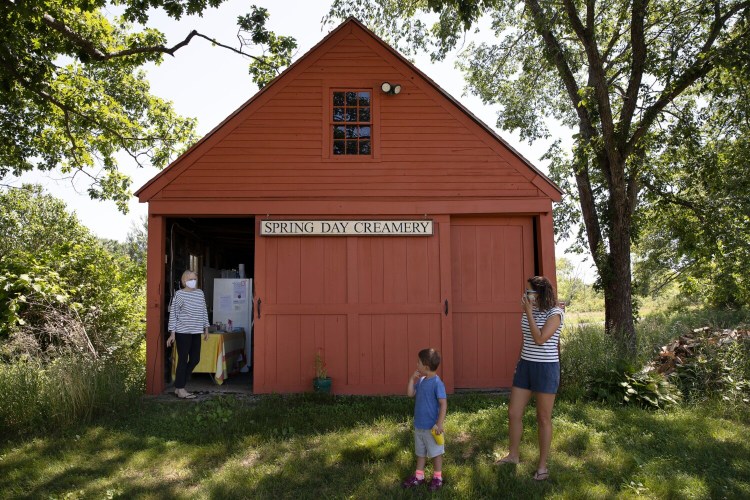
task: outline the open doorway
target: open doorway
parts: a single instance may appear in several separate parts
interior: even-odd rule
[[[188,383],[190,392],[219,392],[252,393],[253,365],[252,361],[253,345],[253,300],[255,240],[255,221],[253,217],[235,217],[207,218],[191,217],[187,218],[170,218],[166,219],[165,303],[170,304],[175,292],[180,289],[180,278],[185,270],[190,269],[198,274],[198,287],[202,289],[205,295],[211,334],[208,342],[202,342],[201,361]],[[167,391],[171,391],[173,386],[175,355],[172,349],[166,349],[164,372]],[[169,306],[165,312],[164,325],[168,324]]]

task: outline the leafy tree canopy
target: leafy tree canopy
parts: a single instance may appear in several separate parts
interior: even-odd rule
[[[639,289],[646,293],[655,293],[673,281],[680,284],[684,292],[720,307],[750,305],[750,196],[750,180],[747,159],[750,155],[750,68],[747,63],[738,67],[725,68],[718,72],[717,77],[702,87],[698,96],[687,103],[669,128],[661,131],[663,137],[650,177],[646,178],[645,207],[639,222],[642,230],[636,246],[637,260],[635,268]]]
[[[143,340],[143,319],[145,311],[143,274],[138,265],[126,257],[111,254],[74,215],[68,212],[63,202],[43,193],[39,187],[26,186],[21,189],[0,190],[0,358],[27,354],[49,358],[71,350],[85,352],[95,356],[102,355],[122,347],[137,348]]]
[[[147,25],[151,9],[161,9],[174,19],[191,14],[200,14],[210,7],[218,7],[224,0],[116,0],[110,3],[100,0],[0,0],[0,131],[0,179],[10,174],[17,175],[37,169],[44,171],[59,169],[65,174],[90,176],[89,195],[94,199],[114,199],[121,211],[126,212],[131,180],[118,170],[117,154],[122,151],[140,166],[148,164],[161,168],[195,140],[195,119],[179,117],[170,102],[152,95],[145,74],[140,68],[147,63],[159,64],[165,55],[174,55],[195,38],[202,38],[251,58],[250,74],[261,87],[275,76],[281,67],[289,64],[296,43],[293,38],[278,36],[266,29],[267,10],[253,6],[250,13],[239,18],[239,48],[232,48],[194,30],[183,40],[169,47],[163,32]],[[123,12],[116,18],[104,14],[107,5]],[[249,45],[262,52],[254,56],[245,51]]]
[[[750,58],[750,3],[746,0],[624,1],[470,0],[334,0],[328,19],[356,15],[389,41],[406,52],[422,50],[439,60],[465,41],[466,32],[486,23],[496,36],[492,42],[471,43],[462,52],[461,65],[470,91],[498,109],[498,127],[517,131],[528,141],[550,136],[544,119],[551,116],[575,130],[573,147],[567,151],[558,144],[547,153],[552,177],[567,191],[566,203],[556,211],[557,229],[564,234],[581,221],[580,243],[587,246],[593,257],[604,293],[607,330],[622,339],[621,345],[632,355],[636,345],[633,315],[631,261],[632,243],[637,239],[646,185],[659,165],[651,160],[663,147],[663,129],[668,129],[690,100],[701,95],[701,85],[718,78],[720,69],[747,65]]]

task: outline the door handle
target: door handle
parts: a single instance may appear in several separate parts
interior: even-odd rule
[[[445,299],[444,306],[444,312],[445,316],[448,316],[449,308],[449,304],[447,299]]]
[[[258,314],[258,319],[260,319],[261,315],[261,304],[262,302],[260,298],[259,298],[257,302]]]

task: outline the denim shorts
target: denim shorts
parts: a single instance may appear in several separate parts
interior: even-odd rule
[[[560,366],[559,362],[537,362],[520,359],[515,370],[513,381],[513,386],[519,388],[541,393],[556,394],[558,390],[560,381]]]
[[[417,457],[427,457],[431,459],[437,456],[444,454],[444,445],[438,445],[431,433],[431,429],[418,429],[414,428],[415,442],[415,452]]]

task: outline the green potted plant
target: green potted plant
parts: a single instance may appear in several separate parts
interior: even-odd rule
[[[313,380],[313,388],[315,392],[324,393],[330,393],[332,381],[330,377],[327,376],[327,369],[325,361],[319,351],[315,356],[315,377]]]

